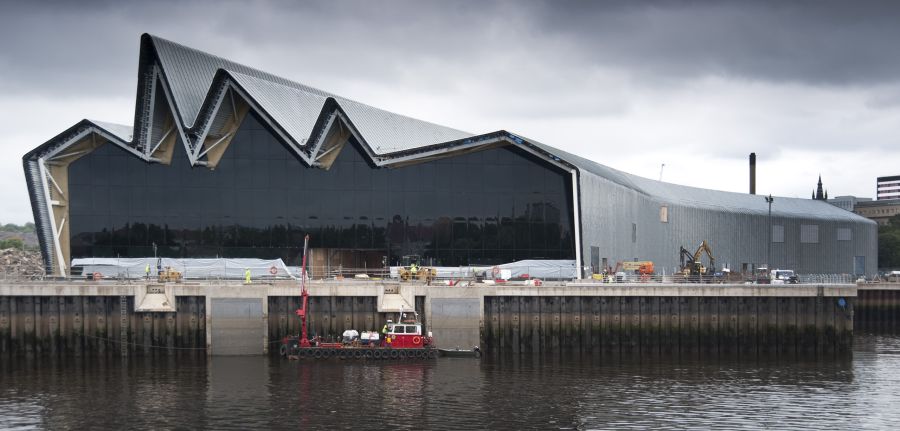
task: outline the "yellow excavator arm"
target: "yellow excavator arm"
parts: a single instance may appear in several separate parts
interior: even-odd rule
[[[700,262],[701,256],[705,252],[709,259],[710,263],[709,267],[714,270],[715,266],[715,259],[712,252],[711,248],[706,240],[703,240],[693,256],[694,262]]]

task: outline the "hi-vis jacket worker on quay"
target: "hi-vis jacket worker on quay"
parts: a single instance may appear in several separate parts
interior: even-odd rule
[[[149,263],[147,263],[145,269],[145,276],[149,281],[150,275],[150,267]]]
[[[249,268],[246,268],[245,273],[245,283],[247,284],[251,284],[251,272]]]

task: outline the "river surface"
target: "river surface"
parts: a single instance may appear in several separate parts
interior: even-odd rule
[[[4,359],[0,368],[0,429],[425,429],[645,429],[650,428],[737,429],[896,429],[900,424],[900,335],[856,334],[852,358],[768,361],[710,360],[705,361],[578,359],[538,360],[480,360],[444,357],[433,361],[390,363],[284,361],[268,357],[169,357],[117,359],[44,360]]]

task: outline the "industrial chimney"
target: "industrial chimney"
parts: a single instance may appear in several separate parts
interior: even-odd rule
[[[750,194],[755,195],[756,193],[756,154],[751,152],[749,158],[750,180]]]

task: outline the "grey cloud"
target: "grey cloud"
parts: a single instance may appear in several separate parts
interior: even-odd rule
[[[363,72],[388,81],[402,79],[416,83],[415,77],[403,73],[437,63],[454,70],[490,67],[496,57],[515,56],[521,64],[554,69],[619,68],[642,80],[669,85],[697,76],[718,75],[772,81],[806,82],[824,86],[896,81],[900,65],[899,2],[613,2],[555,1],[542,3],[453,1],[429,3],[404,1],[384,2],[355,1],[299,3],[283,1],[257,2],[178,2],[169,0],[151,2],[90,2],[26,3],[9,5],[0,21],[0,91],[9,93],[38,92],[60,96],[77,93],[75,86],[102,94],[124,94],[135,83],[137,35],[145,31],[230,57],[234,54],[258,63],[273,63],[275,72],[300,80],[305,76],[353,76]],[[440,83],[430,78],[424,87],[434,90]],[[508,64],[505,74],[517,74],[516,64]]]
[[[505,128],[602,161],[625,145],[647,145],[644,150],[664,159],[666,152],[700,154],[696,159],[744,159],[751,150],[775,160],[783,149],[818,149],[828,154],[859,147],[861,152],[897,145],[894,109],[900,105],[898,74],[900,67],[900,2],[670,1],[481,1],[333,1],[311,2],[271,1],[113,1],[5,2],[0,9],[0,93],[9,100],[70,98],[73,116],[106,119],[89,108],[94,100],[125,99],[123,111],[133,108],[140,33],[148,32],[383,108],[475,132]],[[733,112],[742,122],[698,124],[676,140],[654,130],[669,122],[694,122],[688,111],[699,102]],[[828,111],[807,101],[811,115],[799,111],[809,94],[802,87],[852,94]],[[694,89],[691,83],[714,75],[743,90],[732,97],[698,97],[695,92],[719,92],[717,87]],[[760,87],[801,86],[790,94],[801,103],[788,104],[780,94],[757,97]],[[41,112],[7,112],[10,124],[22,127],[20,118]],[[30,142],[9,150],[20,154],[41,143]],[[427,104],[449,106],[436,119]],[[28,201],[18,196],[15,207],[27,214]],[[716,139],[727,134],[752,136],[743,140]],[[666,105],[650,117],[643,112],[656,105]],[[60,130],[42,130],[40,136],[52,136]]]
[[[900,27],[897,20],[900,15],[900,3],[884,1],[832,1],[630,2],[611,4],[604,2],[554,1],[545,3],[533,13],[539,28],[578,41],[586,61],[615,64],[659,78],[718,74],[773,81],[790,81],[829,85],[898,81],[897,71],[900,66]]]

